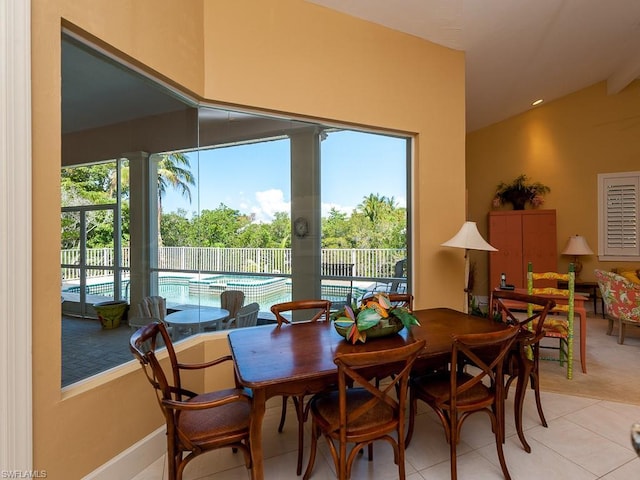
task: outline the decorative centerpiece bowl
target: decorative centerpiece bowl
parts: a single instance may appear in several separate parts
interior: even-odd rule
[[[386,293],[378,293],[363,300],[360,307],[347,305],[341,310],[332,315],[335,329],[341,336],[355,344],[358,340],[365,343],[368,338],[377,338],[392,335],[411,325],[419,325],[418,321],[411,313],[408,308],[393,305]]]

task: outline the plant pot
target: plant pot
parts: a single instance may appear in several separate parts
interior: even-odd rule
[[[514,208],[514,210],[523,210],[525,209],[526,201],[525,199],[515,199],[511,202]]]
[[[101,323],[103,329],[111,329],[119,327],[121,321],[129,306],[126,301],[108,301],[92,304],[95,310]]]

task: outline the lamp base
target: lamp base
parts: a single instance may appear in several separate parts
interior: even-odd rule
[[[577,257],[574,257],[573,263],[574,265],[574,269],[576,281],[578,279],[583,268],[583,266],[581,262],[579,261]]]

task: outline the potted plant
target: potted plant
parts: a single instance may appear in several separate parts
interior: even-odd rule
[[[121,319],[123,318],[129,307],[128,303],[125,301],[107,301],[93,304],[93,307],[97,314],[103,329],[111,329],[119,327]]]
[[[407,307],[393,305],[386,293],[377,293],[371,297],[363,299],[360,307],[347,305],[332,316],[334,320],[334,326],[339,333],[354,344],[358,341],[364,342],[369,338],[379,337],[394,334],[406,327],[408,328],[412,325],[420,325],[417,319]]]
[[[523,210],[527,203],[531,203],[534,208],[541,206],[544,202],[544,195],[550,192],[550,188],[539,182],[529,182],[527,175],[523,174],[517,177],[510,183],[501,182],[498,186],[493,201],[493,206],[496,208],[507,203],[512,203],[514,210]]]

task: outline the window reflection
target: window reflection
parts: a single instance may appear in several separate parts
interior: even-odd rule
[[[314,292],[339,304],[378,285],[392,284],[395,263],[407,257],[408,139],[354,131],[292,119],[198,105],[194,100],[167,88],[65,33],[62,38],[62,219],[61,246],[63,336],[63,387],[132,359],[126,345],[130,331],[126,325],[114,330],[107,341],[92,306],[102,298],[130,302],[130,315],[136,315],[138,303],[148,296],[164,296],[169,314],[195,308],[208,330],[224,328],[224,323],[206,319],[207,308],[220,307],[220,293],[226,290],[243,290],[246,303],[260,303],[260,322],[269,322],[269,305],[294,298],[297,292]],[[78,336],[95,338],[96,369],[74,363],[72,355]],[[292,216],[304,216],[309,222],[309,235],[300,239],[292,235]],[[351,264],[351,269],[326,269],[325,264]]]

